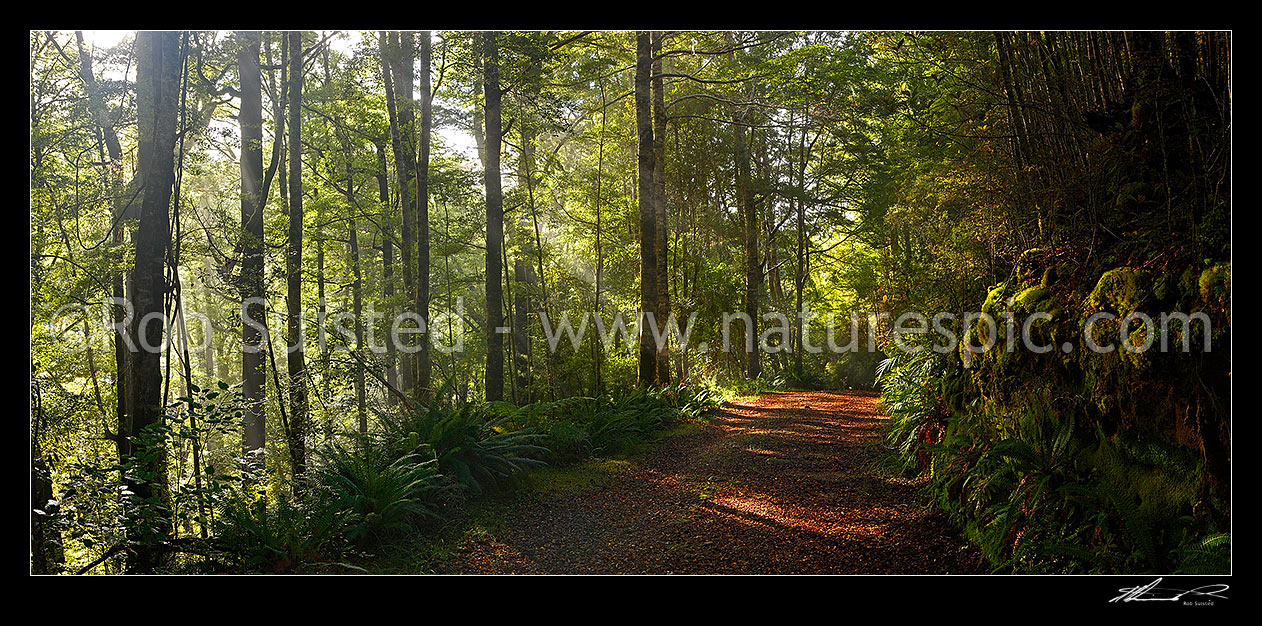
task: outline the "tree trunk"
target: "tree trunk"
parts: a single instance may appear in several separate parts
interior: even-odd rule
[[[664,85],[661,53],[663,36],[661,32],[654,32],[651,41],[654,58],[652,64],[653,163],[653,199],[655,210],[656,232],[654,244],[656,261],[655,274],[657,305],[656,312],[659,327],[665,329],[671,310],[667,265],[668,257],[667,213],[665,187],[665,152],[666,114],[664,102]],[[668,384],[670,376],[668,341],[663,343],[657,355],[657,378],[660,385]]]
[[[427,333],[417,336],[420,344],[416,357],[415,372],[415,392],[419,401],[426,405],[432,396],[429,321],[430,279],[429,200],[428,179],[432,122],[431,53],[431,31],[421,31],[420,53],[421,61],[421,100],[422,104],[417,172],[416,218],[417,222],[416,240],[417,244],[416,308]]]
[[[761,287],[761,265],[758,249],[758,222],[755,208],[751,177],[751,160],[745,125],[749,116],[749,107],[734,104],[730,106],[734,139],[734,158],[736,169],[736,186],[737,202],[744,226],[745,277],[746,287],[744,301],[744,312],[749,318],[742,347],[747,350],[746,361],[746,375],[749,380],[756,379],[761,373],[758,340],[758,298]],[[729,32],[726,36],[729,47],[734,47],[734,39]],[[728,52],[729,62],[735,63],[735,52]]]
[[[327,317],[326,287],[327,283],[326,264],[326,209],[322,206],[317,206],[316,221],[319,225],[315,234],[317,247],[316,254],[317,306],[317,317],[322,326]],[[326,103],[336,99],[331,76],[329,46],[325,45],[321,51],[324,79],[322,85]],[[331,353],[326,346],[321,346],[320,363],[321,378],[325,394],[330,394],[330,361]],[[331,442],[333,434],[333,413],[326,411],[324,418],[324,442]],[[344,149],[348,162],[352,154],[349,148],[344,142]],[[353,200],[346,205],[351,209],[355,206]],[[348,191],[353,199],[353,187],[348,187]],[[348,184],[352,182],[348,177]]]
[[[519,238],[517,257],[514,261],[514,280],[517,284],[514,302],[513,338],[514,368],[516,376],[515,388],[528,402],[533,400],[529,391],[531,383],[531,345],[529,331],[529,314],[531,307],[531,286],[539,279],[528,260],[535,248],[533,235],[528,232],[533,228],[527,221],[527,212],[521,212],[514,235]],[[525,111],[521,110],[519,120],[519,129],[521,140],[520,161],[518,165],[518,188],[528,190],[530,214],[534,213],[532,185],[533,167],[533,136],[525,119]]]
[[[501,248],[503,244],[503,216],[500,174],[500,150],[502,138],[501,121],[501,93],[499,85],[498,51],[495,32],[482,33],[485,101],[485,125],[486,157],[484,171],[487,222],[485,268],[487,350],[485,372],[485,397],[489,402],[503,399],[503,336],[501,330],[503,320]]]
[[[602,280],[604,268],[604,257],[602,235],[602,216],[601,212],[603,168],[604,158],[604,142],[607,118],[604,84],[602,79],[599,84],[601,96],[601,127],[598,139],[598,154],[595,187],[594,211],[595,217],[595,251],[597,259],[595,278],[593,308],[594,314],[598,316],[602,315],[603,309],[601,300],[602,290]],[[594,396],[598,396],[602,393],[603,385],[602,377],[603,345],[602,341],[593,341],[595,368]]]
[[[362,315],[362,274],[360,264],[360,252],[358,238],[357,223],[353,214],[348,223],[350,232],[349,241],[351,268],[353,277],[352,288],[352,302],[355,327],[355,353],[363,360],[363,339],[364,333]],[[366,436],[368,431],[364,367],[360,362],[355,369],[354,382],[356,401],[357,428],[360,434]],[[348,206],[354,207],[354,192],[352,159],[349,141],[346,147],[346,189],[345,194]]]
[[[404,293],[407,301],[411,301],[411,285],[410,254],[412,211],[412,197],[409,187],[412,165],[411,144],[404,138],[409,135],[410,124],[406,124],[402,116],[411,114],[411,108],[403,106],[404,98],[397,93],[406,87],[397,84],[401,71],[395,67],[401,64],[398,53],[398,43],[394,34],[383,31],[381,35],[381,59],[390,131],[402,225],[400,247],[400,255],[403,267]],[[402,353],[398,355],[397,387],[402,390],[409,389],[412,381],[407,355]],[[401,346],[396,346],[391,331],[387,331],[388,357],[391,363],[395,362],[395,352]],[[406,83],[407,101],[411,101],[411,83],[409,70],[409,78]],[[392,317],[399,312],[395,306],[391,305]],[[388,295],[393,295],[392,284]],[[393,222],[388,220],[387,224],[393,227]],[[387,393],[387,397],[393,401],[391,394]]]
[[[264,264],[263,209],[266,199],[262,194],[263,180],[261,78],[259,64],[260,33],[256,32],[240,32],[238,56],[240,83],[240,111],[238,116],[242,143],[240,156],[241,192],[242,255],[240,285],[244,313],[251,319],[261,323],[264,319]],[[242,374],[244,399],[246,404],[244,413],[243,452],[250,458],[248,462],[256,471],[264,468],[264,450],[266,438],[266,408],[263,336],[258,326],[243,323],[242,336],[243,349]]]
[[[406,307],[416,302],[416,287],[413,274],[413,251],[416,246],[413,228],[417,220],[416,183],[416,128],[413,92],[414,74],[413,57],[414,39],[413,32],[401,31],[391,38],[393,43],[389,63],[392,76],[397,132],[394,136],[396,165],[399,182],[401,203],[400,258]],[[416,335],[409,335],[402,339],[408,350],[400,355],[400,389],[406,391],[411,389],[416,379],[415,369],[416,361],[411,347]]]
[[[136,468],[124,474],[133,508],[128,517],[144,521],[130,525],[128,536],[139,545],[128,561],[128,571],[149,572],[159,565],[161,552],[154,548],[170,531],[166,493],[165,447],[155,431],[163,422],[161,359],[160,350],[164,329],[161,321],[166,293],[165,254],[170,245],[169,208],[175,176],[172,156],[176,140],[177,107],[180,99],[180,71],[179,32],[138,32],[136,45],[137,57],[138,175],[146,192],[141,203],[135,241],[135,264],[132,300],[136,316],[129,333],[136,351],[129,362],[127,374],[127,406],[133,428],[124,436],[130,436]]]
[[[393,277],[394,261],[393,234],[389,228],[392,223],[391,206],[389,194],[388,169],[384,146],[379,143],[375,145],[378,170],[377,178],[380,204],[384,213],[382,224],[382,248],[383,278],[382,297],[388,302],[392,300],[394,293]],[[391,386],[398,387],[398,371],[396,367],[394,344],[387,340],[385,357],[386,363],[386,381]],[[393,404],[397,399],[387,391],[385,395],[388,403]]]
[[[762,266],[758,246],[758,231],[759,227],[751,181],[749,148],[747,143],[744,122],[746,116],[742,113],[735,122],[735,155],[737,175],[737,189],[739,208],[743,219],[745,235],[745,278],[746,286],[744,302],[744,310],[750,321],[743,347],[747,350],[746,361],[746,374],[749,381],[758,378],[761,373],[758,339],[759,305],[758,300],[761,287],[761,270]]]
[[[287,327],[288,358],[287,363],[289,378],[291,406],[289,444],[293,473],[295,481],[304,474],[306,466],[305,440],[307,431],[308,407],[307,376],[302,321],[301,281],[303,230],[303,198],[301,124],[301,112],[303,81],[303,56],[301,31],[287,32],[289,70],[288,99],[289,133],[289,174],[290,182],[287,261],[286,265],[288,322]]]
[[[202,339],[204,348],[203,353],[204,372],[208,383],[213,383],[219,375],[216,363],[215,345],[214,340],[215,334],[213,325],[203,325],[203,335]],[[211,300],[209,287],[206,281],[198,281],[201,286],[201,299],[204,305],[208,307]],[[208,261],[206,267],[210,266]]]
[[[806,144],[807,118],[804,122],[800,144],[802,149],[798,166],[797,187],[798,196],[795,201],[796,213],[796,257],[794,283],[796,301],[794,350],[794,366],[796,377],[799,382],[804,378],[804,337],[806,330],[804,312],[804,290],[806,279],[806,244],[807,238],[805,220],[805,171],[807,163]]]
[[[116,250],[112,258],[121,265],[123,261],[123,246],[125,229],[121,221],[123,215],[127,214],[127,206],[132,195],[124,187],[122,175],[122,149],[103,97],[95,80],[91,56],[85,49],[82,31],[75,31],[80,63],[80,76],[89,99],[89,107],[100,130],[109,158],[107,178],[113,198],[113,217],[120,222],[114,229],[112,243]],[[113,336],[115,360],[116,404],[117,432],[123,432],[127,421],[125,409],[126,393],[124,377],[127,367],[127,354],[122,336],[116,331]],[[112,296],[120,303],[124,296],[124,277],[122,271],[116,271],[111,277]],[[125,308],[121,305],[112,307],[113,321],[116,327],[124,322]],[[121,459],[127,453],[125,440],[119,437],[115,442]]]
[[[641,265],[640,269],[641,321],[639,328],[639,385],[647,388],[657,381],[657,352],[652,333],[649,327],[649,313],[657,314],[657,274],[656,242],[657,234],[654,180],[655,163],[653,123],[651,112],[651,100],[652,46],[649,33],[641,31],[637,33],[637,51],[634,89],[638,146],[638,184],[637,189],[639,210]]]

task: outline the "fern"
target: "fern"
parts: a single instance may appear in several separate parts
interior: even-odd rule
[[[352,518],[347,538],[360,543],[382,539],[421,520],[438,518],[440,508],[452,486],[440,473],[436,463],[413,454],[392,459],[387,448],[361,440],[360,445],[349,447],[329,445],[317,451],[316,483],[332,495],[332,504],[350,512]]]

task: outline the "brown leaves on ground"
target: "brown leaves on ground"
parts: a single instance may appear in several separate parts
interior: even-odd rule
[[[611,484],[581,494],[548,499],[524,499],[507,509],[499,536],[469,539],[459,552],[458,569],[466,573],[796,573],[804,574],[967,573],[983,572],[978,556],[951,525],[918,494],[919,484],[875,467],[881,455],[881,423],[887,418],[878,411],[876,394],[861,392],[784,392],[732,402],[708,414],[711,424],[697,433],[665,439]]]

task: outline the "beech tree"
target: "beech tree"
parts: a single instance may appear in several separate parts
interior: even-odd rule
[[[261,75],[259,65],[260,36],[258,32],[243,31],[237,33],[240,110],[238,117],[240,131],[241,215],[239,292],[242,299],[242,345],[244,349],[242,368],[245,404],[245,426],[243,432],[243,449],[247,456],[257,456],[256,467],[261,469],[267,432],[265,355],[267,337],[262,332],[265,315],[263,208],[266,200],[263,165],[262,104]],[[273,157],[273,171],[276,164]]]
[[[665,330],[671,314],[668,263],[669,254],[668,243],[665,154],[667,116],[664,101],[664,85],[662,51],[663,32],[653,32],[651,36],[653,60],[651,68],[652,74],[653,162],[653,194],[655,229],[654,246],[655,266],[654,275],[657,306],[655,310],[658,326]],[[666,385],[670,380],[669,343],[664,341],[657,355],[657,379],[659,385]]]
[[[429,175],[430,163],[430,146],[433,121],[433,97],[431,81],[432,32],[420,31],[420,54],[421,116],[418,146],[416,213],[417,265],[415,306],[421,326],[426,332],[420,336],[416,359],[414,387],[419,401],[428,403],[432,396],[429,315],[431,263],[429,218],[430,212]]]
[[[485,396],[489,402],[503,399],[503,310],[501,249],[503,245],[503,200],[501,188],[500,153],[502,140],[501,117],[501,97],[499,65],[499,52],[496,32],[485,32],[480,35],[483,71],[485,142],[484,178],[486,211],[485,285],[486,295],[486,337]]]
[[[138,176],[145,191],[140,204],[135,237],[135,262],[129,294],[136,316],[129,329],[129,343],[133,350],[127,362],[126,389],[127,425],[120,435],[129,439],[129,456],[135,459],[136,469],[126,474],[132,502],[146,512],[134,516],[129,533],[139,547],[128,563],[128,571],[147,572],[158,566],[161,556],[153,534],[160,535],[171,527],[164,511],[166,496],[166,455],[156,429],[162,425],[164,415],[160,348],[163,343],[164,300],[167,294],[166,255],[171,243],[170,206],[175,177],[173,156],[177,133],[177,111],[180,103],[181,75],[180,32],[139,32],[136,43],[137,69]],[[148,514],[163,520],[154,526],[141,523]]]
[[[303,82],[304,78],[302,32],[292,31],[287,34],[289,73],[288,95],[289,199],[288,234],[286,268],[287,295],[286,299],[287,317],[288,367],[291,411],[289,417],[288,444],[295,477],[304,473],[306,466],[306,436],[308,428],[308,406],[307,375],[302,319],[303,200],[302,123]]]
[[[649,387],[657,381],[657,351],[650,325],[649,313],[656,314],[658,310],[657,291],[657,279],[658,265],[656,256],[658,232],[655,181],[655,144],[653,130],[651,82],[652,83],[652,47],[650,33],[639,31],[636,35],[635,106],[638,148],[637,185],[640,231],[640,301],[639,350],[639,383],[641,387]]]

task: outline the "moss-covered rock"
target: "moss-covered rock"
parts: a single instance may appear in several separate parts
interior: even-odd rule
[[[979,409],[1004,414],[1021,411],[1044,387],[1081,400],[1085,418],[1108,433],[1124,433],[1131,438],[1199,449],[1201,422],[1218,418],[1218,408],[1198,386],[1197,377],[1212,364],[1200,355],[1178,350],[1160,351],[1162,313],[1207,311],[1224,310],[1230,305],[1230,268],[1226,263],[1205,267],[1180,265],[1163,272],[1124,266],[1085,279],[1070,272],[1057,278],[1055,265],[1040,269],[1044,280],[1009,280],[990,288],[980,309],[997,321],[996,344],[984,353],[970,353],[967,346],[984,344],[989,333],[984,321],[976,321],[964,328],[959,354],[965,365],[966,390],[953,404],[966,406],[971,398]],[[1036,319],[1030,327],[1031,345],[1053,349],[1039,354],[1017,341],[1012,347],[1006,342],[1005,319],[1011,313],[1017,340],[1028,316],[1038,312],[1051,313],[1052,319]],[[1198,322],[1189,332],[1180,324],[1167,325],[1167,343],[1181,346],[1185,333],[1192,332],[1191,351],[1199,353],[1201,328]],[[1088,317],[1097,312],[1111,313],[1113,317],[1095,320],[1091,333],[1096,345],[1114,345],[1112,352],[1101,353],[1088,350],[1082,339]],[[1229,333],[1229,326],[1214,318],[1214,368],[1230,368],[1218,363],[1218,347]],[[1140,319],[1131,319],[1128,337],[1122,338],[1121,321],[1133,313],[1147,314],[1154,324],[1149,330]],[[1145,350],[1133,350],[1152,338],[1154,344]],[[1072,347],[1068,352],[1061,349],[1066,342]]]
[[[1096,286],[1088,297],[1088,304],[1092,312],[1107,311],[1123,316],[1138,311],[1151,297],[1151,274],[1145,270],[1128,267],[1119,267],[1104,273],[1097,282]]]
[[[1001,282],[989,291],[981,307],[981,312],[995,315],[1004,300],[1007,288],[1006,283]]]
[[[1040,285],[1025,289],[1012,298],[1012,302],[1014,311],[1021,313],[1029,313],[1037,311],[1048,311],[1051,307],[1051,291],[1044,286]]]
[[[1218,312],[1227,313],[1230,308],[1230,263],[1224,263],[1210,266],[1202,271],[1198,280],[1199,295],[1206,306]]]

